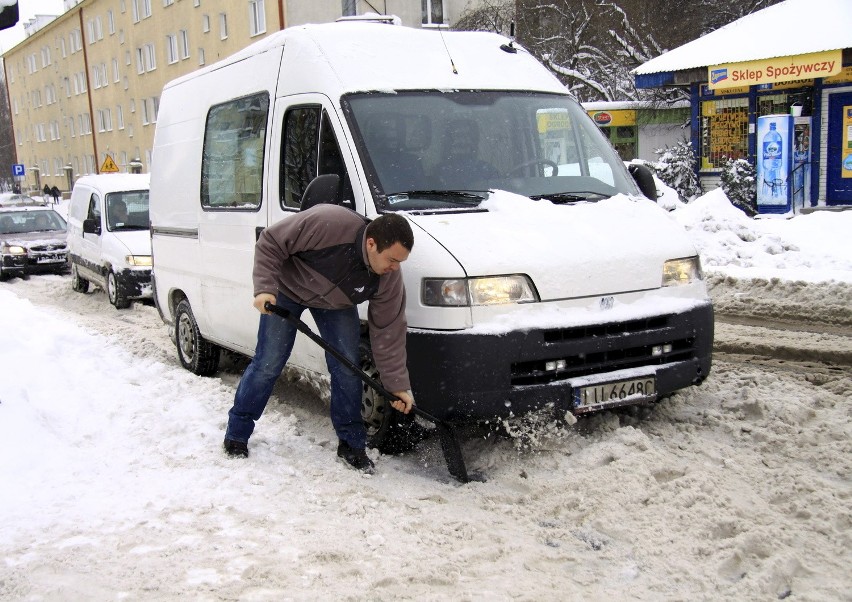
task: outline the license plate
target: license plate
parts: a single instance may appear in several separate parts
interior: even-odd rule
[[[44,263],[54,263],[59,262],[64,260],[61,256],[43,256],[37,258],[37,263],[41,264]]]
[[[573,401],[575,411],[584,411],[639,402],[656,398],[655,376],[647,376],[639,378],[622,380],[604,383],[598,383],[574,388]]]

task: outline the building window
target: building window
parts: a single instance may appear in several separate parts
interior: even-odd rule
[[[67,53],[66,44],[64,37],[59,38],[59,46],[62,59],[67,57]]]
[[[120,80],[119,63],[118,59],[112,59],[113,79],[113,83],[118,83]]]
[[[116,30],[115,29],[115,23],[114,14],[111,8],[107,13],[108,31],[110,35],[114,35]]]
[[[342,8],[341,12],[342,16],[356,16],[356,10],[357,0],[342,0]]]
[[[422,25],[444,25],[443,4],[443,0],[421,0],[422,18]]]
[[[188,59],[190,56],[189,46],[188,31],[185,29],[179,31],[178,36],[179,48],[180,52],[180,56],[182,60]]]
[[[209,15],[206,14],[202,16],[202,29],[203,33],[208,33],[210,30],[210,19]]]
[[[167,7],[173,4],[174,2],[174,0],[163,0],[163,6],[166,7]]]
[[[147,18],[152,16],[151,0],[140,0],[140,11],[142,19]]]
[[[262,34],[266,32],[264,0],[249,0],[249,12],[250,36],[254,36]]]
[[[123,109],[121,105],[116,105],[116,114],[117,130],[124,130],[125,126],[123,114]]]
[[[159,97],[150,97],[142,100],[142,121],[143,125],[153,124],[156,123],[159,103]]]
[[[173,34],[166,35],[166,42],[167,60],[168,64],[172,64],[178,62],[177,36]]]
[[[69,39],[71,50],[71,54],[73,54],[81,50],[82,50],[82,35],[80,29],[73,29],[69,34]]]
[[[220,13],[219,15],[220,35],[220,39],[224,40],[228,38],[228,30],[227,15],[224,13]]]
[[[99,132],[112,131],[111,109],[99,109],[97,112],[98,130]]]
[[[42,67],[46,67],[51,65],[51,52],[49,46],[42,47],[41,53],[42,63]]]
[[[205,63],[205,52],[204,48],[199,48],[198,50],[199,62],[199,66],[203,66]]]
[[[89,113],[82,113],[79,117],[79,130],[81,135],[86,135],[92,133],[92,128],[91,117]]]

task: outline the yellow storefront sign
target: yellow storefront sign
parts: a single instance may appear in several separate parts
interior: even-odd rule
[[[722,64],[708,67],[708,86],[713,90],[770,83],[826,78],[840,73],[842,69],[842,50],[832,50],[823,52],[736,63]]]
[[[107,155],[100,169],[100,173],[115,173],[119,172],[119,168],[114,161],[111,156]]]
[[[636,110],[624,109],[616,110],[588,110],[587,112],[592,118],[596,124],[602,127],[623,126],[629,126],[636,125]]]

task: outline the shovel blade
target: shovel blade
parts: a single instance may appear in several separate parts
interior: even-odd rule
[[[459,481],[467,484],[470,480],[466,467],[460,444],[453,429],[447,425],[441,422],[436,422],[435,425],[438,433],[443,454],[449,473]]]

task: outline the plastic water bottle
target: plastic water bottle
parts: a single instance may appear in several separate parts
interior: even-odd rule
[[[772,196],[778,196],[780,193],[780,186],[781,182],[778,181],[778,172],[781,168],[782,162],[783,141],[781,135],[776,131],[776,122],[771,122],[769,130],[763,139],[763,168],[765,173],[764,180],[770,185],[772,192]]]

